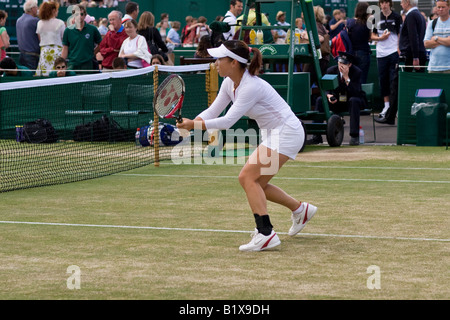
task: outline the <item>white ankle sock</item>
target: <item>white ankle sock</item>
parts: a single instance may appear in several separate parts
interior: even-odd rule
[[[291,213],[296,214],[302,212],[304,208],[304,206],[303,202],[301,202],[298,208]]]

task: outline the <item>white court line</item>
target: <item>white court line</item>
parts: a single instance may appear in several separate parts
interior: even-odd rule
[[[150,227],[152,226],[136,226],[114,225],[81,224],[67,223],[36,222],[18,221],[0,221],[0,224],[15,224],[30,225],[53,226],[78,227],[108,228],[131,229],[158,230],[177,231],[200,232],[229,233],[251,233],[251,231],[239,230],[202,229],[190,228]],[[388,240],[396,240],[419,241],[448,242],[450,242],[450,239],[423,238],[407,237],[400,237],[355,235],[330,234],[308,233],[301,233],[300,236],[332,237],[339,238],[356,238],[365,239]],[[279,234],[285,235],[288,233],[280,232],[276,232]]]
[[[450,184],[450,180],[445,181],[433,180],[404,180],[382,179],[367,179],[345,178],[330,178],[296,177],[277,177],[272,178],[278,180],[298,180],[337,181],[348,181],[371,182],[387,182],[391,183],[395,182],[400,183],[417,183],[424,184],[422,183],[445,184]],[[120,173],[114,175],[127,176],[131,176],[154,177],[160,177],[187,178],[191,178],[224,179],[237,179],[237,176],[216,176],[194,175],[162,174],[144,174]]]

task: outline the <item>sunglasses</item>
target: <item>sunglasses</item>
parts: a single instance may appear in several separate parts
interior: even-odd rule
[[[56,66],[56,69],[64,69],[67,67],[65,66]]]

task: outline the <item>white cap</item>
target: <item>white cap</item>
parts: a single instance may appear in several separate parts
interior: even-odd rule
[[[234,53],[228,49],[222,44],[220,47],[216,48],[211,48],[207,49],[209,54],[213,57],[215,58],[219,58],[228,57],[238,61],[238,62],[243,63],[248,63],[248,60]]]

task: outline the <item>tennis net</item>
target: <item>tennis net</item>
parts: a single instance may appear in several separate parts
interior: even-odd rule
[[[0,192],[72,182],[104,176],[159,162],[170,157],[172,147],[157,144],[161,139],[155,139],[154,146],[142,147],[142,144],[136,145],[135,135],[138,128],[151,128],[145,134],[145,138],[150,137],[152,121],[158,122],[153,112],[153,96],[158,84],[168,75],[174,73],[178,74],[185,80],[186,92],[183,107],[183,116],[193,118],[210,104],[212,94],[210,85],[211,77],[209,64],[188,66],[163,66],[109,73],[37,80],[6,82],[4,77],[0,88]],[[164,120],[164,123],[175,124],[174,120]]]

